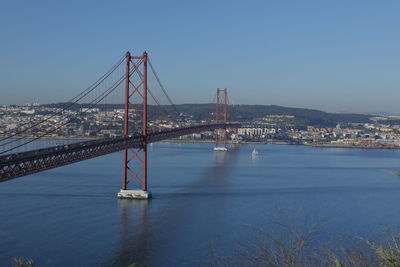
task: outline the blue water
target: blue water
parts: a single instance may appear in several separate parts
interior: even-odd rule
[[[227,153],[213,152],[211,144],[192,144],[158,143],[149,148],[149,187],[155,197],[149,201],[131,200],[117,200],[116,195],[121,183],[122,153],[117,153],[5,182],[0,184],[0,266],[10,266],[14,257],[32,258],[38,266],[126,266],[132,263],[145,264],[149,266],[190,266],[206,263],[211,250],[226,255],[235,250],[237,242],[250,243],[263,232],[274,233],[279,232],[279,223],[291,223],[300,229],[315,224],[321,225],[316,237],[320,241],[335,241],[342,235],[372,237],[380,233],[383,225],[400,226],[400,180],[384,170],[400,170],[400,152],[392,150],[377,150],[316,148],[301,146],[255,145],[243,145]],[[251,152],[254,147],[260,152],[258,158],[251,158]]]

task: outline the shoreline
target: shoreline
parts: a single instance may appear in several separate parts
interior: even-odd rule
[[[330,148],[349,148],[368,149],[379,149],[396,150],[400,150],[400,147],[394,147],[376,146],[370,146],[352,145],[342,145],[324,144],[302,144],[304,145],[313,147]]]
[[[263,144],[286,145],[296,145],[313,147],[320,148],[347,148],[370,149],[375,149],[396,150],[400,150],[400,147],[392,147],[372,145],[373,146],[366,146],[350,144],[333,144],[327,143],[317,144],[307,143],[309,144],[299,143],[290,143],[282,141],[273,142],[269,141],[262,142],[252,141],[243,141],[239,143],[226,142],[229,144],[238,144],[236,145],[245,144]],[[179,139],[168,139],[159,141],[164,143],[168,142],[173,143],[204,143],[211,144],[216,142],[213,140],[201,140]],[[41,140],[78,140],[87,141],[99,139],[95,137],[64,137],[58,136],[56,137],[45,137]],[[1,136],[0,134],[0,138],[4,138],[7,136]],[[30,138],[35,138],[34,137],[24,137],[28,139]]]
[[[396,150],[400,150],[400,147],[396,147],[374,146],[364,146],[350,145],[342,144],[344,145],[324,144],[298,144],[283,142],[264,142],[246,141],[242,141],[244,142],[237,143],[227,142],[227,144],[238,144],[236,145],[245,144],[263,144],[284,145],[295,145],[312,147],[319,148],[346,148],[367,149],[379,149]],[[163,140],[158,142],[183,143],[216,143],[212,140],[184,140],[170,139],[166,139],[168,140]]]
[[[160,142],[183,143],[215,143],[215,141],[213,140],[185,140],[171,139],[168,139],[159,141]],[[285,145],[303,145],[301,144],[292,144],[284,142],[263,142],[247,141],[243,141],[239,143],[226,142],[228,143],[226,144],[238,144],[236,145],[245,144],[266,144]]]

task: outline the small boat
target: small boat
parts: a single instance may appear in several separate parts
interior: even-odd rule
[[[214,150],[215,151],[226,152],[227,150],[227,148],[225,147],[214,147],[213,151]]]
[[[253,157],[258,156],[259,152],[255,150],[257,149],[254,148],[252,152],[252,155]]]

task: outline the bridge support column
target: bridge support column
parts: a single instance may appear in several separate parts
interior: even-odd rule
[[[221,89],[217,88],[216,101],[215,123],[222,123],[222,121],[225,125],[227,122],[227,89]],[[215,132],[215,144],[214,151],[220,151],[224,152],[227,151],[227,129],[226,127],[222,129],[216,129]]]
[[[126,53],[125,100],[124,127],[124,135],[126,136],[142,134],[142,145],[139,150],[125,149],[123,153],[123,168],[122,187],[120,191],[117,195],[118,198],[143,199],[147,199],[151,197],[151,193],[147,189],[147,131],[147,58],[147,54],[145,51],[142,56],[132,56],[129,52]],[[133,181],[136,181],[136,187],[128,190],[128,184]],[[141,119],[139,122],[137,118]]]

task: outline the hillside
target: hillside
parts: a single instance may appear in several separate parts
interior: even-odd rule
[[[230,120],[244,122],[262,118],[268,115],[290,115],[294,116],[293,123],[300,126],[304,126],[308,125],[324,127],[334,127],[339,123],[341,124],[358,122],[363,123],[370,122],[370,115],[341,113],[329,113],[317,110],[300,108],[292,108],[273,105],[237,105],[228,107],[228,116]],[[176,106],[179,111],[187,115],[192,115],[195,120],[207,120],[215,110],[215,104],[182,104]],[[169,106],[165,108],[172,111],[172,108]]]
[[[231,121],[247,122],[264,117],[268,115],[290,115],[294,116],[292,123],[300,126],[304,126],[308,125],[322,127],[333,127],[337,124],[353,123],[356,122],[363,123],[370,122],[370,115],[345,113],[329,113],[317,110],[301,108],[294,108],[272,105],[230,105],[228,108],[228,116]],[[215,104],[180,104],[175,106],[180,114],[181,113],[192,117],[196,120],[209,120],[215,110]],[[165,113],[174,114],[174,110],[173,107],[168,105],[160,107],[149,105],[148,109],[150,118],[161,118],[165,117]],[[115,108],[122,109],[124,105],[118,104],[98,105],[98,107],[102,109],[110,110]],[[59,107],[66,103],[58,103],[45,105],[49,107]],[[73,105],[75,110],[85,107],[85,105]]]

